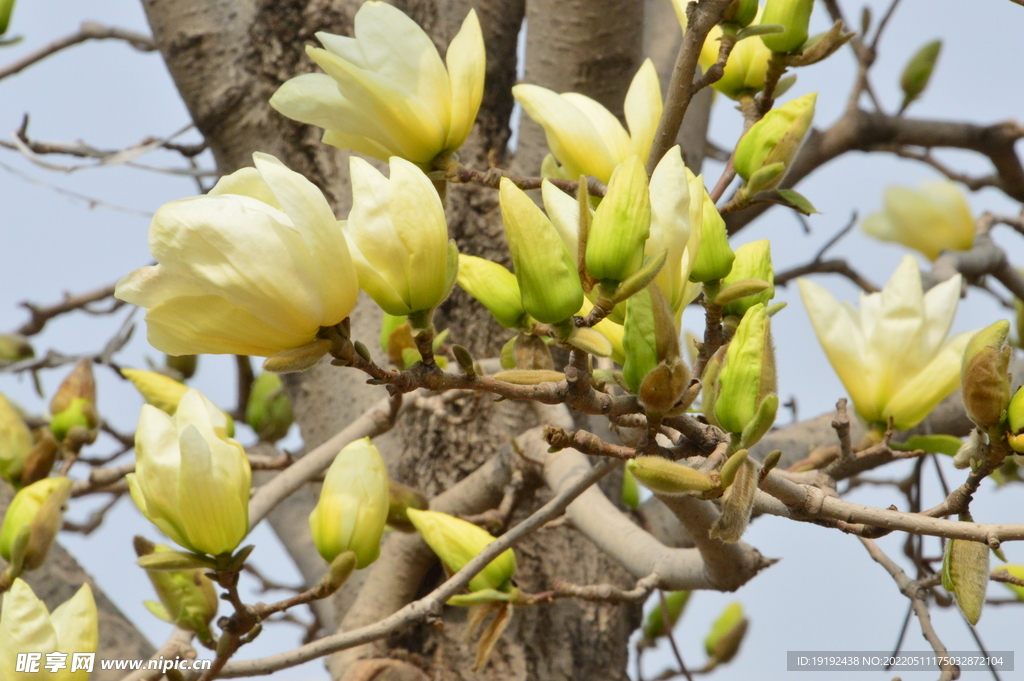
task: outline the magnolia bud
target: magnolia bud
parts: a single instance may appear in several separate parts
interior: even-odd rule
[[[377,559],[380,549],[380,542],[389,513],[390,499],[387,472],[384,460],[368,437],[351,443],[341,450],[328,470],[317,505],[309,517],[310,527],[314,542],[321,556],[329,562],[345,551],[351,551],[357,555],[359,569],[365,568]]]
[[[687,174],[691,197],[703,196],[703,207],[696,258],[689,277],[692,282],[705,282],[719,280],[727,276],[732,268],[735,255],[728,241],[728,236],[725,223],[706,190],[700,177],[693,177],[688,168]]]
[[[22,336],[13,334],[0,334],[0,365],[11,363],[34,357],[34,351],[27,339]]]
[[[183,355],[177,356],[167,355],[165,358],[165,365],[170,369],[174,370],[184,380],[191,378],[195,373],[197,369],[198,359],[198,355]]]
[[[744,616],[741,603],[735,602],[728,606],[714,623],[708,636],[705,640],[705,650],[709,657],[709,661],[705,668],[705,672],[720,664],[729,662],[737,653],[747,630],[749,622]]]
[[[756,282],[763,282],[767,285],[760,290],[724,304],[723,314],[742,317],[749,308],[758,303],[766,304],[775,296],[774,281],[774,273],[772,264],[769,240],[763,239],[743,245],[736,249],[735,256],[731,271],[722,281],[722,290],[716,298],[716,303],[731,287],[738,287],[742,283],[746,283],[747,288],[752,290],[761,286]]]
[[[928,84],[942,48],[942,40],[936,40],[926,44],[915,53],[908,62],[903,71],[900,82],[904,95],[901,111],[905,109],[922,94]]]
[[[771,169],[776,164],[783,164],[783,170],[787,170],[798,152],[813,121],[817,93],[809,93],[769,112],[743,135],[735,150],[734,165],[739,175],[748,182],[747,194],[752,194],[760,191],[773,189],[781,183],[785,173]],[[754,174],[762,170],[771,171],[771,177],[762,179],[755,184]]]
[[[722,428],[728,432],[739,434],[756,418],[765,398],[776,391],[776,380],[774,351],[771,340],[769,319],[762,303],[749,308],[740,323],[735,335],[729,344],[724,365],[718,378],[719,386],[715,407],[715,415]],[[750,446],[749,442],[743,446]]]
[[[527,323],[526,312],[523,306],[519,285],[515,276],[501,265],[479,257],[459,254],[458,284],[471,296],[486,307],[499,324],[506,328],[519,328]]]
[[[2,393],[0,393],[0,476],[15,486],[19,486],[26,461],[32,450],[32,440],[31,433],[18,412]]]
[[[451,573],[459,571],[485,548],[496,539],[486,531],[471,523],[440,512],[409,509],[407,513],[409,519],[426,542]],[[492,561],[469,582],[469,590],[494,589],[507,592],[511,587],[511,580],[515,571],[515,556],[512,549],[507,549]]]
[[[720,388],[719,378],[725,359],[728,346],[723,346],[708,360],[701,378],[702,388],[702,411],[707,421],[713,425],[720,426],[715,413],[715,408]]]
[[[67,477],[55,477],[38,481],[20,490],[11,501],[0,527],[0,555],[14,566],[16,572],[35,569],[42,565],[62,525],[64,507],[70,495],[72,483]]]
[[[983,543],[961,539],[950,539],[947,544],[942,566],[942,584],[947,591],[953,594],[959,608],[971,625],[977,625],[984,605],[987,586],[989,579],[989,547]]]
[[[709,536],[730,543],[739,541],[749,522],[750,517],[758,484],[758,473],[756,464],[747,457],[744,457],[734,465],[736,470],[728,472],[734,478],[723,496],[722,513],[710,529]],[[727,472],[723,466],[723,482]]]
[[[666,634],[665,623],[666,613],[670,629],[675,625],[682,613],[689,599],[691,592],[686,590],[664,593],[665,611],[662,610],[662,603],[659,601],[648,615],[643,626],[642,632],[645,642],[652,644],[660,637]]]
[[[558,324],[570,319],[582,306],[583,294],[575,259],[549,219],[533,201],[507,178],[502,178],[499,192],[502,217],[524,309],[541,323]]]
[[[247,423],[257,434],[262,442],[275,442],[286,436],[294,420],[290,400],[284,391],[280,377],[276,373],[264,372],[253,381],[245,414]]]
[[[1014,451],[1024,454],[1024,419],[1024,386],[1015,393],[1008,406],[1008,417],[1007,419],[1010,432],[1008,435],[1009,442]]]
[[[758,4],[757,0],[734,0],[727,8],[723,16],[723,22],[728,22],[733,23],[741,27],[746,27],[755,19],[758,9]]]
[[[50,423],[50,428],[55,438],[59,441],[64,441],[74,428],[83,429],[83,440],[87,442],[91,439],[90,433],[95,430],[99,422],[94,406],[86,398],[74,398],[67,408],[53,416]]]
[[[512,349],[516,367],[525,370],[546,370],[550,371],[554,369],[554,363],[548,346],[542,338],[529,334],[519,333],[514,338]]]
[[[650,234],[651,208],[646,170],[639,156],[633,155],[617,166],[612,174],[606,194],[595,212],[586,243],[586,269],[595,279],[617,285],[641,268],[643,261],[645,243]]]
[[[100,422],[96,410],[96,387],[90,359],[82,359],[65,379],[50,401],[50,412],[53,416],[51,423],[51,429],[58,440],[63,440],[72,428],[79,426],[88,431],[94,431]]]
[[[413,527],[408,518],[407,513],[408,509],[425,510],[429,507],[427,499],[419,492],[413,488],[389,479],[389,506],[387,524],[394,528],[406,531],[413,531]]]
[[[182,383],[158,372],[128,368],[123,368],[120,373],[131,382],[147,402],[169,415],[173,416],[181,399],[189,388]]]
[[[219,599],[213,583],[204,573],[203,568],[179,571],[159,570],[147,570],[147,574],[160,601],[143,601],[148,610],[159,618],[193,633],[205,644],[212,646],[215,640],[208,626],[219,610]],[[169,546],[157,545],[137,535],[134,541],[135,553],[140,557],[152,554],[175,553]]]
[[[538,385],[544,383],[558,383],[565,380],[565,375],[561,372],[549,370],[526,370],[515,369],[498,372],[492,376],[493,380],[520,385]]]
[[[781,25],[786,30],[782,33],[761,35],[760,37],[765,46],[774,52],[783,53],[791,53],[799,50],[808,39],[808,28],[814,0],[767,0],[764,9],[760,22],[761,26],[770,24]]]
[[[640,495],[639,486],[635,477],[627,468],[623,472],[623,477],[620,497],[623,504],[627,507],[634,510],[638,508],[640,504]]]
[[[626,467],[636,477],[639,482],[652,491],[658,494],[683,494],[708,491],[714,488],[714,483],[708,476],[687,466],[656,456],[641,456],[627,462]]]
[[[1010,401],[1010,380],[1008,368],[1012,350],[1007,344],[1010,326],[1008,321],[1001,320],[976,333],[968,344],[963,357],[961,373],[962,394],[967,415],[978,425],[985,428],[994,428],[1000,423]]]
[[[644,290],[628,299],[626,303],[626,315],[623,326],[622,344],[624,353],[623,378],[632,393],[637,394],[644,379],[658,364],[655,323],[650,294],[649,290]]]

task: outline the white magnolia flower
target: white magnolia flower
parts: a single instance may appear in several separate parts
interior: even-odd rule
[[[544,128],[548,145],[554,157],[562,167],[558,172],[563,178],[577,180],[580,175],[590,175],[605,183],[609,182],[614,168],[631,155],[637,154],[645,161],[649,155],[663,107],[659,81],[653,63],[648,58],[633,78],[624,103],[624,111],[629,133],[616,117],[602,105],[589,97],[576,93],[559,94],[537,85],[522,84],[512,87],[513,95],[530,117]]]
[[[365,2],[354,17],[354,38],[322,33],[316,35],[326,49],[307,47],[307,54],[326,72],[301,75],[286,82],[270,100],[271,106],[289,118],[326,129],[323,142],[342,149],[349,149],[383,160],[395,155],[427,168],[438,155],[457,150],[469,135],[482,99],[486,58],[483,38],[476,12],[471,10],[447,50],[447,70],[430,38],[415,22],[398,9],[383,2]]]
[[[943,250],[969,250],[973,245],[975,230],[974,220],[968,202],[955,183],[943,180],[920,183],[917,189],[901,186],[893,186],[886,189],[883,210],[867,217],[862,226],[865,232],[881,240],[897,242],[922,253],[931,260],[935,260]]]
[[[962,355],[974,331],[947,338],[956,312],[961,290],[961,276],[957,275],[923,294],[918,265],[913,257],[906,256],[881,292],[861,296],[860,310],[847,303],[840,303],[824,287],[805,279],[799,279],[801,295],[816,333],[832,365],[847,389],[859,414],[870,424],[885,425],[891,416],[897,429],[909,429],[921,422],[935,406],[959,386]]]
[[[171,355],[211,353],[268,356],[311,343],[321,327],[333,326],[346,318],[354,307],[358,293],[357,277],[342,230],[323,194],[312,183],[267,154],[254,154],[255,168],[245,168],[221,179],[208,195],[172,202],[161,207],[152,220],[149,237],[150,249],[159,264],[134,271],[117,283],[116,297],[147,309],[148,340],[154,347]]]

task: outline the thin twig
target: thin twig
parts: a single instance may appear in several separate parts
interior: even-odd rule
[[[82,23],[77,32],[54,41],[47,45],[0,69],[0,80],[15,74],[57,52],[80,43],[92,40],[102,40],[111,39],[124,41],[137,50],[145,52],[150,52],[156,49],[153,39],[148,36],[116,27],[105,26],[94,22],[88,21]]]

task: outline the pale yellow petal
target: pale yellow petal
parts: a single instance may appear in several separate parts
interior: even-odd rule
[[[16,579],[9,590],[3,596],[0,611],[0,668],[6,676],[4,681],[33,681],[41,677],[39,673],[15,672],[18,652],[36,652],[45,653],[55,651],[57,644],[57,637],[51,622],[46,606],[33,592],[27,583],[20,579]]]
[[[228,175],[221,177],[213,188],[209,191],[207,195],[236,195],[247,196],[267,204],[281,211],[281,207],[272,191],[255,168],[246,167]]]
[[[574,257],[578,250],[579,216],[579,200],[566,193],[547,180],[543,180],[541,189],[544,207],[551,222]]]
[[[882,418],[893,417],[895,429],[906,430],[917,425],[946,397],[959,388],[961,363],[966,346],[977,330],[956,335],[950,340],[945,347],[934,356],[929,363],[910,380],[896,393],[885,407]]]
[[[247,533],[247,511],[239,505],[238,497],[218,474],[212,459],[211,446],[194,426],[185,427],[180,437],[181,455],[181,477],[178,501],[183,527],[192,546],[200,552],[216,555],[234,550]]]
[[[622,124],[608,109],[594,99],[578,93],[569,92],[559,95],[565,100],[584,113],[597,131],[613,161],[616,165],[631,154],[631,145],[629,136]]]
[[[445,146],[446,150],[454,150],[461,146],[470,133],[478,112],[483,95],[486,65],[486,53],[480,25],[475,10],[471,9],[458,33],[449,45],[446,58],[451,87],[451,121]]]
[[[80,669],[71,675],[71,653],[94,653],[98,647],[98,612],[90,586],[86,583],[81,586],[74,596],[57,607],[50,617],[57,639],[56,651],[68,654],[68,670],[63,679],[70,681],[87,681],[90,672]]]
[[[661,115],[663,106],[660,85],[655,67],[650,59],[646,59],[632,81],[624,102],[624,111],[630,135],[630,154],[637,154],[646,161],[649,154]]]

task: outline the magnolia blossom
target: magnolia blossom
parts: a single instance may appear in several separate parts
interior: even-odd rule
[[[575,180],[581,175],[590,175],[605,183],[609,182],[614,168],[625,159],[635,154],[646,160],[651,148],[663,107],[659,80],[653,64],[648,58],[634,77],[625,99],[624,110],[629,133],[614,115],[598,102],[579,93],[557,93],[537,85],[521,84],[512,88],[513,95],[530,117],[544,128],[548,145],[561,168],[551,169],[560,177]]]
[[[74,653],[95,653],[98,647],[98,617],[96,605],[89,584],[83,584],[72,598],[58,606],[50,613],[43,601],[36,597],[29,585],[21,579],[16,579],[9,590],[3,595],[0,611],[0,673],[5,681],[37,681],[40,677],[63,681],[88,681],[89,671],[82,669],[71,672]],[[16,671],[18,653],[43,653],[37,671]],[[51,675],[44,671],[47,653],[63,653],[66,657],[66,667]]]
[[[897,429],[909,429],[921,422],[935,406],[959,386],[961,361],[966,346],[974,332],[962,333],[947,339],[956,312],[961,290],[961,278],[959,274],[923,293],[918,265],[913,257],[906,256],[881,292],[861,296],[860,310],[847,303],[840,303],[824,288],[806,279],[799,279],[801,295],[816,333],[832,365],[847,389],[859,414],[870,424],[884,425],[891,416]]]
[[[897,242],[922,253],[931,260],[935,260],[943,250],[969,250],[973,244],[975,229],[974,222],[968,202],[955,183],[944,180],[921,182],[916,189],[902,186],[890,186],[885,193],[883,210],[867,217],[862,226],[865,232],[881,240]]]
[[[254,153],[255,168],[245,168],[221,179],[208,195],[176,201],[162,206],[151,221],[149,247],[159,264],[134,271],[117,283],[116,297],[147,309],[148,340],[153,347],[172,355],[209,353],[267,356],[306,345],[314,339],[321,327],[332,326],[346,318],[354,307],[358,293],[357,279],[344,235],[324,195],[313,184],[271,156]]]
[[[148,404],[142,407],[136,435],[136,472],[126,476],[132,497],[141,512],[166,535],[179,545],[194,552],[217,555],[233,551],[248,532],[248,505],[251,480],[251,469],[244,450],[238,442],[227,437],[218,425],[224,418],[223,413],[199,391],[190,388],[181,400],[173,417]]]
[[[447,70],[429,36],[403,12],[384,2],[365,2],[354,17],[354,39],[322,32],[316,34],[325,49],[307,46],[307,54],[326,72],[301,75],[286,82],[271,99],[271,106],[289,118],[326,129],[323,142],[342,149],[350,149],[385,161],[396,155],[427,168],[438,155],[459,149],[472,129],[483,94],[486,61],[484,43],[477,15],[472,9],[447,49]]]
[[[446,298],[455,280],[458,267],[458,253],[453,241],[449,241],[444,209],[437,192],[425,174],[413,164],[398,157],[390,158],[390,180],[365,161],[353,156],[350,160],[350,173],[353,189],[353,206],[344,227],[361,286],[388,314],[399,316],[431,311]]]

